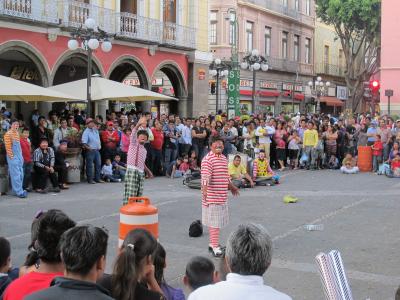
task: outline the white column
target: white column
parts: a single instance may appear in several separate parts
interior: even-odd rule
[[[143,0],[138,0],[137,3],[138,7],[137,5],[137,15],[140,16],[145,16],[145,1]],[[152,2],[151,0],[150,2]]]

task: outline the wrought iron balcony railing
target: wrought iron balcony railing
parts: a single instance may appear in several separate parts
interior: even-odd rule
[[[163,28],[163,44],[174,46],[195,49],[196,47],[196,29],[194,28],[184,26],[169,22],[165,22]]]
[[[316,64],[315,65],[315,73],[318,74],[328,75],[333,76],[344,77],[344,73],[345,69],[343,66],[332,64],[318,63]]]
[[[119,30],[117,31],[117,35],[123,37],[159,43],[163,42],[162,41],[161,29],[163,23],[155,19],[147,18],[124,12],[119,14]]]
[[[30,21],[50,23],[53,24],[58,24],[59,20],[57,10],[57,1],[47,0],[0,0],[0,15],[13,18],[18,18]]]

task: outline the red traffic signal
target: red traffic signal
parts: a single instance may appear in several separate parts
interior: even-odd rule
[[[371,81],[370,82],[370,87],[371,91],[376,92],[379,90],[380,86],[380,82],[377,80],[373,80]]]

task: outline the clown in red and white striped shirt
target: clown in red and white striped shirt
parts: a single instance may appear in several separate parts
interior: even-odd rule
[[[211,150],[203,159],[201,165],[201,179],[202,201],[202,221],[204,225],[209,227],[210,237],[210,242],[209,249],[215,257],[222,255],[222,251],[219,245],[219,234],[220,228],[225,227],[228,222],[228,204],[227,206],[228,188],[232,193],[234,195],[239,195],[238,188],[231,183],[228,171],[228,163],[227,159],[222,153],[224,146],[223,140],[218,137],[213,137],[211,145]]]

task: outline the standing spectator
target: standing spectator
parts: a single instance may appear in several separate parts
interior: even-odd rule
[[[11,127],[11,112],[7,111],[5,111],[2,116],[3,116],[3,119],[1,123],[1,127],[3,131],[8,131]]]
[[[195,119],[194,125],[192,129],[192,145],[193,149],[196,153],[198,160],[199,165],[204,155],[205,143],[206,137],[207,135],[205,127],[201,127],[201,123],[199,119]]]
[[[62,256],[62,260],[64,267],[64,277],[57,277],[52,282],[50,287],[41,291],[29,295],[25,300],[41,300],[45,299],[58,300],[64,299],[105,300],[112,299],[106,290],[95,283],[101,277],[105,268],[108,234],[101,228],[89,226],[78,226],[67,231],[62,236],[60,242],[60,249]]]
[[[359,129],[357,129],[354,135],[355,140],[356,138],[357,144],[357,148],[360,146],[367,146],[368,140],[367,132],[367,128],[365,124],[363,124],[365,123],[361,124]]]
[[[181,152],[181,156],[187,155],[189,152],[192,146],[192,136],[191,119],[189,118],[187,118],[184,125],[185,125],[183,129],[182,130],[181,141],[182,139]]]
[[[137,197],[142,196],[143,190],[143,186],[146,168],[145,164],[146,156],[147,152],[144,145],[148,139],[148,134],[146,130],[137,130],[147,122],[146,117],[142,117],[138,122],[135,127],[132,128],[131,140],[130,143],[127,158],[127,171],[125,177],[124,190],[123,203],[124,205],[128,203],[128,197]]]
[[[67,120],[63,118],[61,118],[60,121],[60,127],[56,129],[55,128],[53,139],[53,145],[56,150],[57,150],[59,146],[61,141],[66,140],[72,130],[76,131],[76,129],[68,128]]]
[[[189,300],[205,299],[232,300],[241,300],[245,299],[250,300],[270,299],[279,300],[290,300],[290,297],[268,286],[264,285],[262,277],[271,264],[272,256],[272,241],[268,233],[261,225],[249,224],[245,224],[238,227],[235,231],[231,233],[228,239],[225,259],[231,273],[228,274],[226,281],[222,281],[213,285],[204,286],[196,290],[189,296]]]
[[[389,153],[390,149],[391,134],[391,130],[387,127],[386,123],[382,118],[380,121],[380,125],[377,129],[377,135],[378,133],[381,137],[381,141],[383,145],[383,161],[386,161],[388,158]]]
[[[95,123],[94,123],[93,119],[89,118],[86,121],[87,127],[83,133],[82,138],[82,143],[85,150],[86,167],[86,171],[87,179],[88,183],[93,184],[96,182],[101,183],[103,182],[100,178],[101,161],[100,152],[101,146],[99,133]],[[93,163],[94,165],[94,176],[93,173]]]
[[[80,125],[75,122],[74,116],[69,116],[67,120],[68,127],[71,128],[75,128],[78,133],[80,130]]]
[[[24,174],[23,181],[23,189],[30,193],[31,189],[30,187],[29,187],[31,183],[31,175],[33,167],[32,159],[32,155],[31,144],[29,137],[29,129],[25,127],[22,131],[22,135],[20,139],[20,143],[24,162],[23,167]]]
[[[324,132],[323,138],[324,138],[326,146],[326,159],[329,166],[329,162],[334,160],[335,159],[336,159],[338,147],[337,142],[338,138],[338,134],[335,128],[330,125],[329,125],[326,132]]]
[[[167,167],[170,163],[176,159],[178,154],[178,150],[177,148],[178,142],[177,142],[179,137],[177,134],[174,121],[169,120],[168,125],[163,132],[164,134],[164,167]]]
[[[274,140],[276,144],[276,153],[278,162],[280,167],[280,171],[284,171],[285,170],[286,152],[286,146],[287,132],[284,127],[284,123],[282,122],[278,122],[276,130],[274,134]]]
[[[155,277],[155,272],[153,262],[153,256],[157,246],[157,241],[149,232],[143,229],[134,229],[127,234],[115,262],[112,275],[105,274],[102,279],[99,280],[99,284],[109,291],[114,298],[119,300],[124,299],[166,300],[160,287]],[[138,122],[144,122],[141,118]],[[136,134],[135,129],[132,134]]]
[[[39,119],[40,115],[38,109],[36,109],[32,111],[31,120],[31,126],[34,127],[38,126],[39,123]]]
[[[67,149],[67,142],[68,141],[65,140],[61,141],[59,146],[55,154],[55,161],[54,170],[57,172],[58,176],[58,181],[60,189],[69,189],[69,187],[67,183],[68,181],[68,173],[69,163],[66,159]]]
[[[75,109],[74,112],[74,122],[78,125],[80,126],[85,124],[85,118],[83,117],[82,112],[79,111],[79,109]]]
[[[264,119],[262,119],[259,126],[258,126],[256,130],[255,135],[259,137],[258,144],[259,142],[259,148],[260,150],[264,150],[266,157],[266,158],[269,162],[270,159],[270,154],[271,136],[273,136],[275,132],[275,128],[272,125],[272,121],[270,120],[268,125],[267,126]]]
[[[288,139],[288,149],[290,162],[291,168],[296,169],[298,168],[298,162],[299,152],[300,148],[299,145],[301,141],[297,130],[293,130],[292,133]]]
[[[23,169],[24,161],[21,148],[20,136],[18,131],[19,127],[19,123],[16,119],[11,122],[11,128],[5,133],[4,138],[4,142],[6,150],[7,156],[8,169],[10,176],[12,189],[16,196],[23,198],[27,198],[27,192],[23,188],[23,181],[24,171]]]
[[[34,247],[40,260],[40,267],[35,272],[31,272],[17,279],[10,284],[3,295],[3,300],[23,300],[28,295],[40,290],[48,288],[53,279],[58,276],[63,276],[63,266],[61,262],[60,252],[58,247],[59,241],[63,233],[69,229],[75,226],[75,222],[72,220],[60,210],[53,209],[45,213],[41,217],[39,222],[37,240]]]
[[[373,145],[372,146],[373,164],[373,172],[377,173],[379,169],[379,164],[383,163],[382,162],[383,149],[383,145],[381,141],[381,136],[378,134],[376,134],[375,137],[375,141]]]
[[[121,160],[122,162],[126,163],[127,159],[127,155],[129,147],[130,141],[130,137],[132,132],[130,127],[126,127],[123,131],[122,135],[121,136],[121,152],[120,150]]]
[[[400,119],[398,120],[396,120],[395,126],[392,130],[392,136],[397,136],[400,132]]]
[[[107,129],[101,132],[102,150],[102,158],[101,156],[103,163],[107,159],[113,160],[117,152],[117,146],[119,145],[119,141],[120,139],[118,133],[114,128],[114,124],[111,120],[106,123]]]
[[[315,150],[317,146],[318,142],[318,134],[317,130],[314,129],[314,124],[311,120],[308,123],[308,129],[304,132],[303,139],[303,148],[304,152],[307,156],[307,160],[305,163],[307,169],[314,168],[315,168]]]
[[[367,131],[368,141],[367,145],[370,146],[372,146],[374,143],[376,139],[377,130],[376,125],[377,127],[377,123],[376,121],[372,121],[371,123],[371,127],[366,127],[368,128]]]
[[[224,154],[227,158],[233,151],[232,146],[232,142],[235,138],[229,128],[229,124],[225,123],[227,124],[224,124],[223,129],[220,133],[219,137],[224,141],[224,147],[223,156]]]
[[[162,125],[160,121],[156,120],[155,120],[153,129],[151,128],[154,138],[152,142],[150,143],[151,145],[151,157],[152,159],[151,163],[150,168],[152,172],[155,176],[158,176],[163,174],[162,153],[163,146],[164,142],[164,134],[162,130]]]
[[[46,120],[44,116],[40,116],[38,120],[38,126],[32,129],[32,144],[35,149],[39,147],[40,141],[44,138],[50,141],[51,135],[51,133],[46,124]],[[50,147],[52,143],[53,142],[50,143]]]
[[[201,179],[202,201],[202,223],[209,228],[209,249],[213,255],[218,257],[223,254],[222,250],[219,244],[219,237],[220,229],[226,226],[228,222],[228,215],[227,192],[229,188],[234,196],[239,194],[239,193],[237,188],[229,181],[228,164],[226,157],[222,154],[224,146],[222,138],[216,137],[212,141],[211,146],[211,150],[204,158],[201,163]]]
[[[186,287],[192,292],[201,287],[215,283],[217,283],[219,280],[218,272],[215,269],[214,263],[209,259],[205,257],[197,256],[190,259],[186,266],[185,275],[183,281]]]
[[[34,170],[33,181],[33,185],[36,192],[41,193],[46,193],[47,180],[49,177],[52,184],[52,192],[60,192],[60,188],[58,186],[58,181],[57,176],[54,169],[55,162],[55,158],[54,151],[51,147],[49,147],[47,139],[42,139],[38,148],[34,150],[33,156]]]
[[[55,111],[50,111],[48,117],[49,115],[49,118],[46,123],[47,123],[47,128],[53,133],[58,128],[60,124],[59,123],[58,117]]]

